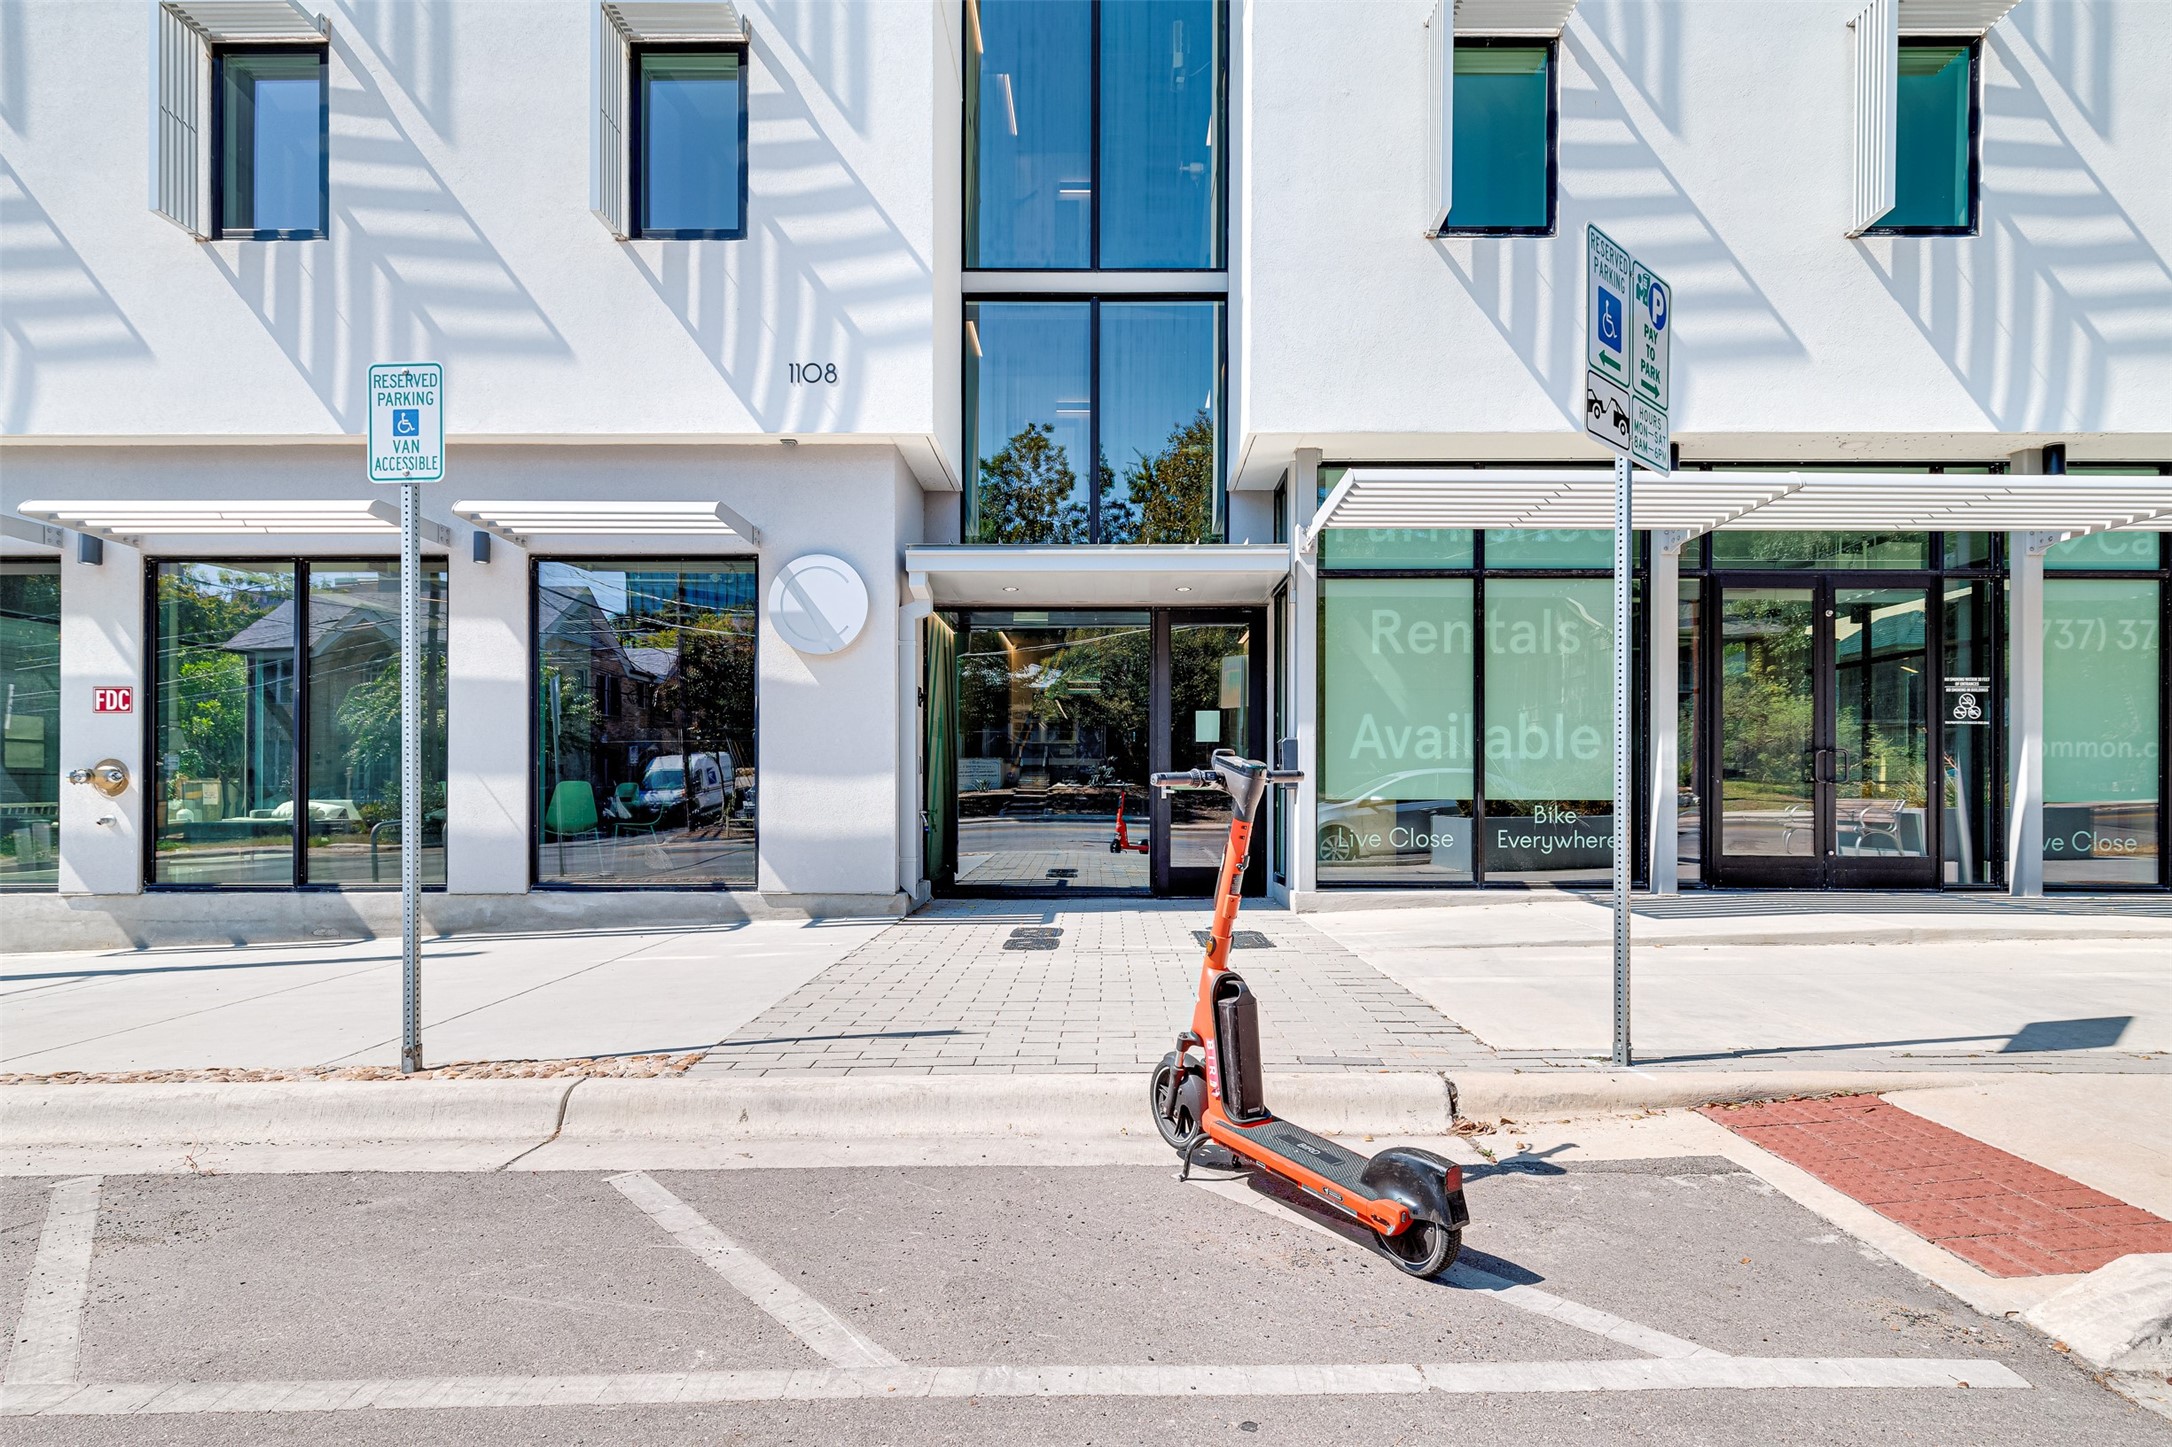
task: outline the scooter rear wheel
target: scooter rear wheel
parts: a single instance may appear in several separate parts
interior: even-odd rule
[[[1377,1232],[1376,1236],[1383,1250],[1401,1271],[1416,1277],[1427,1278],[1436,1276],[1450,1267],[1460,1253],[1461,1231],[1419,1218],[1401,1233],[1392,1236]]]
[[[1159,1063],[1152,1078],[1150,1099],[1156,1125],[1163,1139],[1172,1149],[1182,1153],[1195,1142],[1200,1133],[1200,1124],[1180,1099],[1180,1088],[1187,1073],[1197,1073],[1197,1066],[1186,1066],[1178,1054],[1170,1053]]]

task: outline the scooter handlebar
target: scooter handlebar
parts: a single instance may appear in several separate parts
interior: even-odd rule
[[[1220,787],[1220,780],[1211,770],[1196,769],[1187,771],[1153,773],[1150,777],[1151,786],[1165,790],[1183,788],[1211,788]]]

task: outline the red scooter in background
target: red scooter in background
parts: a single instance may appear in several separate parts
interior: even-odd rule
[[[1215,908],[1191,1025],[1155,1069],[1151,1087],[1152,1110],[1161,1135],[1183,1158],[1186,1175],[1199,1148],[1210,1141],[1261,1171],[1284,1180],[1373,1231],[1383,1249],[1402,1271],[1421,1278],[1437,1275],[1455,1262],[1468,1218],[1460,1167],[1428,1151],[1393,1146],[1366,1158],[1273,1115],[1263,1100],[1257,999],[1227,961],[1253,825],[1269,788],[1299,783],[1290,742],[1283,744],[1283,770],[1218,749],[1209,769],[1151,775],[1154,788],[1224,788],[1230,797],[1232,814],[1215,897]]]
[[[1134,844],[1128,838],[1125,815],[1126,791],[1119,790],[1119,805],[1116,817],[1116,833],[1108,845],[1111,853],[1131,852],[1148,853],[1151,846],[1149,840],[1142,840]]]

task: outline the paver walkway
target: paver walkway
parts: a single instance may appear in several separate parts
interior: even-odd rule
[[[692,1072],[824,1073],[1135,1072],[1158,1061],[1188,1022],[1203,948],[1192,932],[1207,925],[1210,911],[1198,901],[1083,900],[943,901],[885,930],[725,1039]],[[1265,1064],[1271,1069],[1442,1069],[1491,1066],[1493,1052],[1433,1007],[1291,915],[1263,909],[1245,915],[1241,926],[1265,943],[1234,951],[1235,966],[1260,995]]]
[[[2172,1252],[2172,1223],[1873,1096],[1704,1108],[1701,1113],[1993,1276],[2008,1277],[2089,1272],[2129,1253]]]

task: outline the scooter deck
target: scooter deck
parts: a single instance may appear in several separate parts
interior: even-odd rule
[[[1304,1167],[1354,1193],[1365,1194],[1360,1178],[1369,1160],[1282,1119],[1271,1116],[1258,1122],[1229,1122],[1248,1142],[1256,1142],[1262,1150]]]

